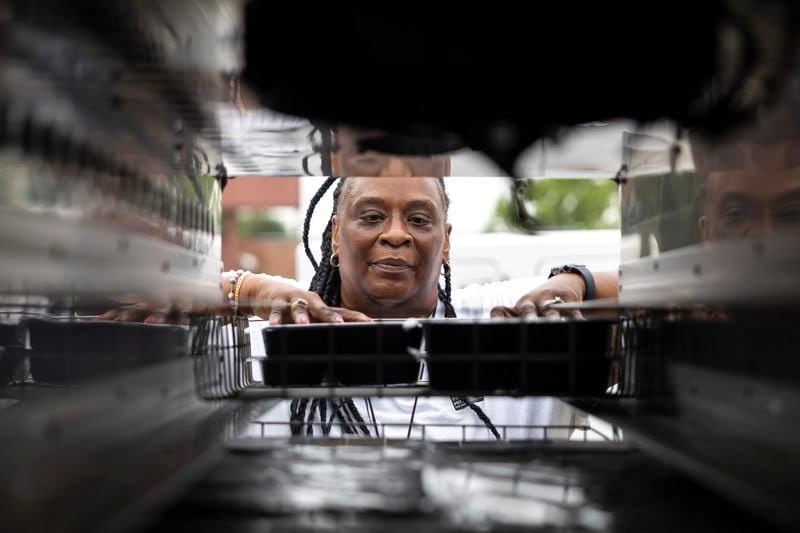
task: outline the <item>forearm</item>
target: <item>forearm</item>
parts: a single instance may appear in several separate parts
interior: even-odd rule
[[[270,295],[270,286],[276,283],[259,274],[249,274],[242,282],[239,295],[239,314],[250,315],[255,314],[254,305],[259,299],[266,302],[271,300]]]
[[[619,277],[618,272],[612,271],[605,272],[593,272],[596,288],[597,299],[613,299],[618,297],[618,293]]]
[[[235,307],[238,314],[247,315],[255,314],[252,304],[258,300],[269,301],[271,292],[270,286],[282,285],[280,281],[271,279],[267,276],[248,272],[237,276],[234,271],[227,271],[222,273],[221,282],[225,306],[232,314]],[[238,296],[236,289],[238,285]]]

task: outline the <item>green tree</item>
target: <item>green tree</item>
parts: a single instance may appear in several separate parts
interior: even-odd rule
[[[282,223],[274,218],[263,212],[246,212],[237,214],[236,222],[237,226],[237,232],[240,238],[245,238],[268,235],[273,236],[285,236],[287,233],[286,229]]]
[[[541,229],[606,229],[619,227],[619,205],[617,187],[615,183],[609,180],[579,179],[542,179],[540,180],[529,180],[521,193],[526,210],[532,215]],[[510,198],[501,198],[497,203],[494,214],[487,226],[486,231],[504,231],[517,226],[515,213]]]

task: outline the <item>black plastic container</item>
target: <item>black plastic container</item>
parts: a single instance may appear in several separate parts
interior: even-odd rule
[[[435,389],[443,391],[495,392],[504,391],[537,395],[580,396],[604,394],[609,385],[611,324],[615,321],[549,321],[523,322],[516,320],[431,320],[424,325],[431,385]]]
[[[264,382],[270,386],[297,386],[318,385],[323,382],[344,385],[383,385],[403,383],[414,383],[418,380],[419,363],[408,349],[419,349],[422,337],[422,327],[418,325],[409,327],[409,323],[398,321],[382,321],[374,323],[289,325],[270,327],[263,330],[267,356],[263,364]]]
[[[180,326],[100,321],[70,321],[46,319],[31,319],[28,323],[31,349],[29,353],[32,378],[39,383],[68,384],[105,374],[184,356],[188,353],[188,328]]]

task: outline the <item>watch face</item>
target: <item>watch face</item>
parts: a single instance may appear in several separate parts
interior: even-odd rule
[[[585,265],[569,264],[558,267],[555,267],[550,270],[549,278],[562,273],[575,273],[583,275],[580,270],[581,268],[585,268]]]

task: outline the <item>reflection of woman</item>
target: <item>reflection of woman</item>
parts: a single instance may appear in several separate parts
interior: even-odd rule
[[[800,137],[800,105],[794,91],[789,91],[782,105],[760,115],[755,123],[728,136],[722,141],[711,141],[700,134],[692,134],[692,151],[697,172],[701,176],[702,200],[702,213],[698,221],[703,243],[724,239],[733,239],[774,232],[796,233],[800,227]]]
[[[446,317],[532,316],[555,312],[546,310],[546,303],[557,296],[566,301],[581,301],[585,290],[583,278],[576,274],[559,274],[532,291],[535,280],[522,280],[475,286],[453,292],[449,281],[450,225],[447,221],[448,200],[442,178],[340,178],[334,192],[334,211],[323,238],[322,257],[309,292],[298,288],[296,283],[268,276],[247,276],[241,283],[240,301],[251,302],[250,311],[268,319],[270,324],[347,321],[367,321],[373,318]],[[333,403],[297,400],[289,406],[291,413],[275,408],[268,418],[285,422],[288,414],[296,421],[321,421],[325,418],[345,423],[350,431],[365,432],[374,427],[362,413],[375,413],[376,423],[479,423],[476,416],[490,426],[491,422],[507,424],[537,424],[568,423],[567,410],[554,400],[545,398],[520,400],[491,398],[481,401],[463,403],[472,410],[458,410],[448,397],[417,400],[405,398],[384,398],[372,401],[368,399]],[[306,222],[306,229],[314,207],[321,197],[338,179],[329,178],[312,200]],[[603,276],[597,278],[597,295],[604,298],[611,289]],[[438,284],[443,271],[444,287]]]

